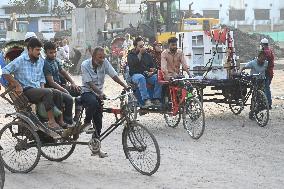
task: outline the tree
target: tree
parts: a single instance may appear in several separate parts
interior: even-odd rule
[[[64,7],[59,6],[57,0],[54,4],[54,8],[53,6],[51,10],[52,11],[51,13],[61,16],[66,15],[64,14],[69,13],[75,8],[87,8],[85,7],[94,8],[104,8],[113,10],[117,10],[117,1],[115,0],[63,0],[64,4]],[[10,0],[10,4],[12,5],[12,11],[17,13],[20,14],[43,13],[48,13],[48,0]]]
[[[47,13],[48,11],[48,0],[10,0],[11,7],[11,11],[20,14],[24,14],[41,13]]]

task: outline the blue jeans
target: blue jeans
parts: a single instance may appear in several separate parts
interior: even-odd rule
[[[272,98],[271,93],[270,86],[272,79],[268,77],[267,77],[265,81],[265,94],[267,98],[269,106],[273,105],[272,104]]]
[[[153,98],[156,99],[160,99],[161,97],[161,86],[158,82],[157,74],[155,74],[152,76],[147,78],[146,79],[144,75],[140,74],[133,74],[131,78],[134,83],[138,86],[142,99],[143,100],[149,99],[150,98],[148,92],[146,85],[146,83],[148,83],[152,85],[154,85],[154,91]]]

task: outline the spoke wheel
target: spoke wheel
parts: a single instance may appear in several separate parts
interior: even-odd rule
[[[266,97],[266,96],[263,91],[259,90],[258,90],[253,98],[253,106],[252,106],[254,117],[259,126],[263,127],[266,126],[269,120],[269,108],[268,101]]]
[[[181,118],[181,114],[179,113],[176,115],[175,116],[171,113],[166,113],[165,115],[164,113],[164,118],[166,122],[167,126],[174,128],[178,126],[180,122]]]
[[[53,141],[52,144],[50,140],[46,142],[43,142],[41,149],[42,156],[47,159],[51,161],[61,162],[62,161],[67,159],[74,151],[75,150],[76,144],[59,144],[62,142],[58,140],[54,140],[51,138]]]
[[[125,103],[125,107],[126,113],[130,121],[132,122],[137,120],[137,112],[138,114],[137,106],[137,100],[133,93],[132,93],[127,96],[127,99]]]
[[[244,108],[244,105],[242,100],[240,98],[239,100],[235,100],[230,103],[229,105],[230,109],[233,113],[233,114],[237,115],[241,113]]]
[[[158,144],[153,134],[148,131],[145,127],[140,124],[136,122],[131,122],[125,127],[123,131],[122,138],[123,149],[126,157],[137,171],[144,175],[148,175],[149,176],[155,173],[158,169],[160,165],[160,152]]]
[[[198,139],[203,135],[205,128],[205,116],[203,108],[200,101],[196,98],[192,98],[188,100],[187,100],[184,108],[183,117],[183,123],[184,127],[189,135],[194,139]]]
[[[35,168],[39,161],[41,153],[41,143],[37,134],[31,127],[24,122],[20,121],[14,121],[7,124],[0,130],[0,144],[2,148],[0,158],[4,165],[9,171],[17,173],[25,173],[29,172]]]

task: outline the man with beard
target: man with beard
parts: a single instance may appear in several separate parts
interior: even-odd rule
[[[89,129],[88,132],[95,131],[94,136],[92,137],[99,138],[102,127],[102,118],[103,114],[102,109],[102,101],[105,97],[105,94],[103,92],[103,88],[106,74],[108,75],[117,83],[126,89],[127,87],[119,78],[117,73],[105,57],[104,48],[100,47],[95,48],[91,59],[88,59],[82,62],[81,66],[82,76],[82,93],[81,97],[83,105],[86,109],[84,124],[80,127],[78,132]],[[99,155],[100,159],[108,156],[106,153],[100,150],[97,154],[92,155]],[[93,120],[93,127],[95,127],[95,130],[90,130]]]
[[[153,60],[150,54],[147,53],[144,44],[143,38],[141,37],[137,37],[134,41],[133,46],[134,44],[134,49],[128,54],[127,58],[127,62],[129,66],[129,74],[131,77],[132,82],[136,84],[139,89],[142,99],[144,102],[144,107],[148,107],[153,106],[152,102],[150,101],[152,100],[155,106],[160,106],[161,92],[161,87],[158,81],[156,70],[154,66]],[[148,83],[154,86],[153,100],[152,98],[151,100],[146,86],[147,82]]]
[[[187,72],[187,74],[190,76],[189,68],[187,64],[183,53],[182,50],[178,49],[177,48],[177,43],[178,39],[176,37],[172,37],[168,39],[168,41],[169,49],[164,50],[161,55],[161,68],[165,80],[169,80],[171,78],[175,78],[181,75],[180,68],[182,64],[183,69]]]
[[[44,73],[43,74],[44,60],[40,57],[40,53],[42,45],[40,41],[36,38],[31,38],[27,46],[27,53],[24,53],[20,56],[11,62],[3,68],[3,76],[8,82],[10,87],[15,87],[15,92],[19,95],[24,94],[28,99],[32,103],[37,104],[42,102],[47,112],[48,120],[48,127],[55,131],[59,131],[62,129],[56,122],[52,111],[56,103],[57,107],[61,107],[61,95],[59,90],[44,89],[44,84],[46,83]],[[59,124],[64,126],[63,118],[61,114]],[[51,136],[55,138],[61,137],[58,135]],[[12,73],[14,76],[13,78]]]

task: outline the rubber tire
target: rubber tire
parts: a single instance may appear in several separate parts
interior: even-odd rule
[[[70,150],[69,150],[67,154],[62,157],[57,158],[51,157],[44,152],[43,151],[41,148],[41,155],[45,158],[50,161],[61,162],[65,160],[71,156],[75,149],[76,145],[77,144],[69,144],[72,145]],[[42,148],[45,147],[44,145]]]
[[[8,166],[4,160],[3,161],[2,155],[0,155],[0,159],[3,163],[5,167],[6,168],[13,173],[27,173],[33,170],[37,165],[40,159],[41,153],[41,142],[38,135],[26,122],[22,121],[12,121],[4,126],[0,131],[0,141],[2,136],[2,135],[5,130],[12,125],[20,125],[24,127],[30,131],[35,139],[37,145],[38,153],[37,151],[37,156],[32,166],[31,166],[27,169],[23,171],[20,171],[15,169]]]
[[[157,156],[157,161],[155,167],[152,171],[148,172],[143,171],[138,168],[133,161],[132,162],[130,157],[129,159],[129,152],[127,149],[127,139],[129,132],[131,126],[125,126],[123,130],[122,137],[122,143],[124,152],[126,157],[130,162],[135,169],[140,173],[144,175],[150,176],[156,172],[159,168],[160,164],[160,151],[159,146],[157,142],[157,141],[152,133],[142,125],[136,122],[132,122],[131,124],[136,124],[136,126],[137,126],[144,130],[149,134],[151,139],[152,139],[156,150]]]
[[[201,108],[201,112],[203,119],[202,117],[202,122],[203,122],[201,131],[199,135],[198,136],[194,136],[188,133],[192,138],[196,140],[200,138],[203,134],[205,130],[205,115],[204,110],[202,104],[199,100],[200,99],[195,98],[191,98],[190,101],[194,101],[195,103],[199,104],[199,105]],[[183,118],[183,123],[184,127],[186,127],[185,124],[186,124],[184,119]]]
[[[259,123],[257,120],[257,118],[255,118],[256,121],[260,127],[262,127],[266,126],[269,120],[269,106],[268,101],[265,94],[262,90],[257,90],[257,94],[258,92],[257,97],[260,97],[259,96],[259,95],[263,97],[261,98],[265,100],[264,104],[265,103],[266,104],[267,116],[267,118],[263,124]],[[258,98],[256,98],[258,99],[260,98]]]
[[[164,114],[164,118],[168,127],[174,128],[178,126],[181,120],[181,114],[179,113],[174,117],[177,117],[177,121],[173,124],[169,123],[169,121],[167,117],[167,115],[170,115],[168,114]]]

